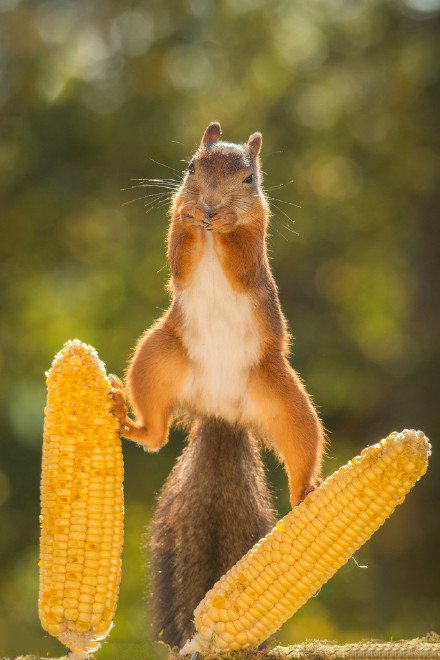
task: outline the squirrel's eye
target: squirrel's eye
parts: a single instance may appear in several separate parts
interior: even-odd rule
[[[251,184],[253,181],[253,174],[250,174],[249,176],[245,178],[243,182],[249,184]]]
[[[192,161],[191,161],[188,166],[188,171],[190,174],[194,174],[195,170],[194,162]]]

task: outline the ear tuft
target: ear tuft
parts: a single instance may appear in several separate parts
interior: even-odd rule
[[[221,126],[219,122],[211,122],[206,129],[203,136],[201,143],[201,147],[208,147],[209,145],[218,141],[222,133]]]
[[[253,156],[257,157],[260,153],[262,145],[262,134],[259,132],[254,132],[249,138],[247,143],[247,147]]]

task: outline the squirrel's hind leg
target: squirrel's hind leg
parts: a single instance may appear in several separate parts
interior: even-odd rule
[[[148,451],[157,451],[167,443],[170,423],[180,389],[188,372],[189,365],[185,350],[176,335],[163,323],[149,331],[140,339],[128,369],[126,377],[126,386],[129,400],[136,416],[136,422],[127,418],[125,428],[121,433],[124,437],[144,445]]]
[[[268,356],[251,375],[250,384],[250,395],[254,405],[257,427],[270,442],[284,463],[288,476],[291,504],[292,508],[320,483],[321,462],[325,444],[323,427],[310,399],[300,379],[282,354]]]

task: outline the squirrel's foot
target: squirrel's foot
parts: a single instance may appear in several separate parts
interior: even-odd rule
[[[320,477],[313,480],[313,482],[307,483],[299,489],[295,489],[295,491],[290,490],[290,501],[292,508],[299,504],[305,499],[308,494],[312,492],[321,485],[323,480]]]
[[[111,394],[114,404],[111,411],[120,422],[120,435],[126,439],[131,440],[142,445],[146,451],[152,452],[156,452],[167,443],[167,433],[158,429],[154,432],[141,423],[133,420],[127,414],[126,400],[122,382],[117,376],[110,374],[109,378],[112,385]]]
[[[151,453],[157,453],[167,442],[167,436],[165,433],[157,432],[153,432],[140,422],[136,422],[127,417],[124,426],[121,430],[121,435],[126,439],[131,440],[143,446],[144,450]]]

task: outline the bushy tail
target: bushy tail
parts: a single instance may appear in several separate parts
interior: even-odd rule
[[[254,543],[268,532],[276,521],[257,444],[245,430],[212,417],[196,423],[191,433],[189,442],[167,479],[161,492],[152,524],[151,544],[152,560],[152,600],[154,635],[172,646],[181,647],[193,633],[193,611],[205,594],[222,575],[251,548]]]

